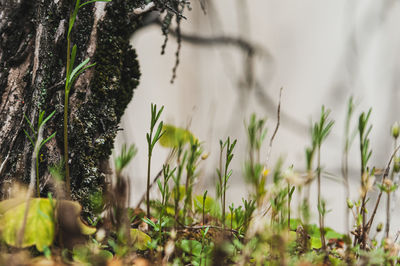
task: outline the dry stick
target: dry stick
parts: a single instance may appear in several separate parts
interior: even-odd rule
[[[387,193],[387,203],[386,210],[387,214],[386,225],[386,238],[390,237],[389,236],[390,226],[390,207],[391,193],[390,189]],[[394,172],[392,168],[391,178],[390,176],[391,181],[393,181],[394,176]],[[397,144],[397,139],[395,139],[394,142],[394,148],[396,148]],[[396,156],[396,153],[395,154]]]
[[[368,234],[375,216],[378,208],[383,191],[381,190],[379,194],[372,214],[364,229],[362,230],[365,230],[366,234]],[[385,180],[389,173],[391,163],[398,150],[400,149],[400,144],[394,151],[391,156],[384,173],[381,184],[383,185],[384,180]]]
[[[277,123],[274,131],[270,139],[269,146],[267,153],[266,165],[268,165],[269,159],[271,154],[273,142],[278,131],[280,124],[280,117],[281,103],[281,99],[283,88],[280,88],[279,99],[277,110]],[[264,216],[268,213],[272,206],[270,205],[263,215]]]
[[[161,169],[157,174],[153,180],[154,181],[150,184],[149,189],[150,189],[156,184],[158,179],[161,177],[163,170]],[[173,149],[168,156],[165,162],[165,165],[169,164],[170,161],[174,155],[175,151],[175,149]],[[139,208],[140,206],[146,198],[146,196],[147,190],[142,196],[137,205],[136,208]]]
[[[351,145],[349,139],[350,138],[349,133],[350,121],[352,112],[352,108],[350,108],[347,117],[345,127],[345,146],[343,151],[342,162],[342,173],[345,185],[346,201],[351,199],[350,198],[349,177],[348,174],[349,170],[348,169],[348,158],[350,146]],[[346,206],[345,217],[346,215],[346,232],[349,232],[349,225],[350,221],[349,216],[350,210],[351,209]]]
[[[136,15],[140,15],[153,10],[156,6],[154,2],[151,2],[149,3],[144,6],[139,8],[135,8],[133,11],[134,14]]]
[[[214,225],[200,225],[198,226],[183,226],[184,229],[193,230],[204,229],[208,227],[211,228],[217,229],[219,230],[231,232],[237,234],[239,237],[240,235],[239,231],[238,231],[234,229],[226,228]]]
[[[273,142],[278,131],[280,124],[280,118],[281,100],[282,92],[283,88],[280,88],[279,99],[277,110],[277,123],[274,131],[272,136],[271,137],[269,144],[269,146],[267,154],[266,164],[268,164],[272,149]]]
[[[346,198],[346,200],[350,200],[349,177],[348,179],[348,151],[345,151],[343,158],[342,169],[342,174],[344,179]],[[349,230],[349,214],[350,210],[346,205],[345,217],[346,215],[346,232],[350,231]]]
[[[230,45],[235,46],[245,51],[249,54],[269,54],[268,52],[264,51],[259,47],[251,43],[244,39],[236,37],[226,36],[211,36],[209,37],[192,34],[180,33],[181,40],[191,43],[199,45],[209,46],[222,45]],[[154,23],[162,26],[162,21],[161,21],[159,16],[158,16],[151,19],[145,26],[150,25]],[[169,33],[176,38],[177,34],[176,30],[171,30]]]
[[[156,184],[157,180],[161,177],[162,173],[162,170],[160,170],[156,176],[153,181],[150,185],[148,189],[151,189],[154,184]],[[140,206],[146,198],[147,192],[147,190],[142,196],[136,207],[137,208],[141,207]]]

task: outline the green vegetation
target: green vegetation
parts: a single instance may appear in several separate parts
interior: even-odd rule
[[[400,263],[400,246],[396,243],[397,239],[390,235],[390,196],[399,187],[394,178],[400,171],[397,140],[399,136],[399,126],[396,122],[391,129],[394,147],[380,181],[376,182],[378,169],[369,165],[372,152],[370,138],[372,127],[369,121],[372,109],[360,114],[356,129],[351,133],[351,119],[356,108],[351,97],[348,103],[342,162],[342,174],[346,189],[346,213],[354,215],[352,220],[346,219],[346,223],[353,225],[347,231],[340,233],[324,225],[329,203],[323,198],[321,193],[323,173],[321,158],[323,145],[335,123],[329,118],[330,110],[322,106],[319,120],[311,126],[311,145],[305,149],[306,168],[304,173],[292,166],[284,170],[282,158],[272,168],[268,161],[262,161],[262,153],[270,149],[279,126],[279,106],[278,111],[278,124],[270,139],[269,146],[264,145],[267,135],[267,120],[258,118],[254,113],[245,124],[247,136],[247,148],[242,177],[252,190],[239,206],[227,205],[228,183],[233,174],[232,163],[237,140],[220,140],[219,160],[215,169],[216,197],[210,197],[208,192],[196,188],[197,181],[202,177],[199,170],[202,163],[207,161],[208,154],[204,152],[203,143],[193,133],[186,129],[164,124],[161,118],[164,107],[157,109],[157,105],[151,104],[150,130],[146,135],[147,145],[147,185],[145,191],[134,191],[145,195],[137,208],[130,208],[131,181],[123,171],[137,154],[135,145],[123,146],[119,155],[114,158],[115,173],[103,192],[99,191],[86,196],[90,199],[92,216],[84,220],[81,216],[83,206],[70,199],[71,191],[68,150],[68,104],[69,94],[77,78],[91,66],[89,57],[74,67],[77,56],[77,45],[72,46],[71,34],[79,9],[88,4],[104,0],[90,0],[81,4],[80,0],[76,0],[74,9],[70,16],[67,37],[67,57],[64,97],[64,158],[60,158],[59,163],[48,168],[55,188],[46,198],[41,198],[39,165],[41,156],[40,149],[57,134],[43,138],[44,126],[54,115],[55,111],[46,117],[44,111],[39,112],[37,126],[25,115],[31,134],[24,130],[26,136],[33,146],[31,177],[28,189],[18,185],[13,186],[13,196],[0,202],[0,265],[7,264],[11,257],[18,258],[28,265],[127,265],[145,263],[168,265],[338,265],[392,265]],[[353,141],[358,134],[360,161],[360,194],[355,200],[350,198],[348,156]],[[168,31],[171,20],[175,16],[178,24],[183,17],[181,13],[188,3],[170,6],[168,1],[155,1],[158,7],[168,11],[162,22],[162,29],[167,41]],[[155,147],[169,149],[169,156],[152,182],[151,165]],[[383,194],[387,195],[385,233],[382,222],[376,226],[376,232],[370,233]],[[316,211],[311,211],[310,192],[314,180],[317,186]],[[159,195],[149,198],[154,183],[158,186]],[[377,199],[370,198],[371,191],[375,186],[379,192]],[[318,224],[311,224],[311,215],[318,213]],[[373,201],[373,208],[368,210],[367,203]],[[36,180],[36,198],[32,195]],[[146,212],[141,208],[144,201]],[[172,80],[175,76],[177,60]],[[291,212],[297,208],[297,213]],[[177,54],[180,48],[180,39]]]
[[[147,133],[149,166],[157,141],[163,147],[170,150],[169,158],[153,181],[157,186],[160,193],[159,197],[150,198],[151,182],[149,171],[146,195],[146,212],[139,207],[135,209],[129,208],[126,200],[129,196],[128,183],[123,171],[137,153],[135,146],[123,146],[119,155],[115,159],[116,184],[110,186],[104,195],[95,195],[91,197],[97,213],[87,226],[80,217],[81,206],[73,201],[54,199],[51,194],[46,198],[32,198],[27,202],[23,196],[16,197],[0,202],[2,249],[9,247],[29,248],[34,245],[38,258],[49,261],[61,260],[65,264],[72,263],[95,265],[102,263],[131,263],[140,260],[175,265],[209,265],[216,261],[226,264],[275,265],[302,265],[307,264],[330,265],[392,265],[397,263],[398,246],[388,233],[390,209],[387,213],[386,230],[383,236],[383,224],[378,225],[374,234],[369,233],[383,192],[388,195],[398,188],[393,178],[399,170],[397,152],[398,127],[395,123],[390,131],[394,141],[394,149],[380,183],[375,183],[375,169],[368,166],[371,153],[369,135],[372,129],[369,120],[371,109],[366,113],[361,113],[356,131],[360,141],[361,180],[359,199],[355,200],[348,199],[346,208],[353,214],[352,228],[350,232],[339,233],[323,224],[329,202],[323,200],[321,190],[322,184],[321,149],[334,124],[329,118],[330,111],[322,107],[319,121],[311,127],[311,147],[306,149],[306,172],[302,174],[292,167],[282,170],[283,161],[279,160],[273,169],[267,169],[260,159],[267,130],[265,120],[252,115],[246,126],[248,134],[248,156],[244,164],[243,178],[252,189],[248,199],[243,199],[240,206],[230,205],[226,208],[226,194],[229,190],[228,182],[233,173],[230,168],[237,140],[232,141],[229,137],[224,141],[220,140],[220,155],[215,178],[217,186],[215,199],[209,196],[207,190],[200,194],[194,194],[199,165],[209,157],[203,151],[202,144],[190,131],[160,122],[163,107],[158,110],[156,105],[151,105],[151,131]],[[310,223],[311,210],[309,201],[310,185],[315,179],[317,186],[318,225]],[[64,228],[71,226],[70,212],[74,226],[79,245],[70,243]],[[368,212],[366,204],[370,199],[369,193],[375,185],[380,192],[372,210]],[[296,200],[300,216],[292,217],[294,191],[298,191]],[[56,181],[63,175],[61,166],[54,166],[51,171]],[[353,138],[347,133],[343,157],[347,156]],[[50,118],[41,113],[42,125]],[[350,131],[351,122],[348,115],[346,132]],[[316,155],[317,160],[315,169],[312,161]],[[353,101],[349,100],[349,111],[353,106]],[[354,235],[354,240],[350,239],[350,234]]]
[[[96,64],[88,64],[90,60],[89,58],[86,59],[77,66],[75,68],[74,66],[77,50],[77,46],[73,45],[71,52],[71,32],[73,28],[79,9],[84,6],[91,3],[98,2],[109,2],[112,0],[90,0],[85,2],[81,4],[80,0],[76,0],[74,9],[70,16],[68,29],[67,36],[67,55],[66,72],[66,76],[64,94],[64,152],[65,170],[65,174],[66,194],[69,199],[71,191],[70,184],[70,177],[68,147],[68,112],[69,94],[74,83],[79,76],[87,69],[95,65]]]

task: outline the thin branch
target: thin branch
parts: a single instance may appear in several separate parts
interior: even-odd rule
[[[134,14],[136,15],[140,15],[148,12],[153,10],[156,6],[154,2],[151,2],[149,3],[144,6],[139,8],[135,8],[133,11]]]
[[[242,236],[241,235],[238,230],[228,228],[224,228],[219,226],[211,225],[200,225],[198,226],[183,226],[184,229],[193,230],[206,229],[207,227],[217,229],[222,231],[226,231],[234,233],[238,235],[238,236]]]
[[[242,38],[229,36],[199,36],[196,34],[181,33],[181,40],[195,45],[212,46],[221,46],[228,45],[236,47],[246,53],[251,57],[255,55],[265,56],[266,57],[271,58],[271,54],[262,47],[256,45]],[[273,112],[271,108],[275,109],[276,105],[269,95],[265,92],[263,87],[257,80],[254,82],[255,92],[257,95],[257,99],[268,112]],[[304,135],[308,133],[308,126],[304,124],[288,114],[282,113],[282,118],[288,121],[287,125],[296,130],[297,133],[301,132]],[[146,15],[143,19],[143,24],[141,25],[141,29],[153,25],[161,25],[160,16],[157,12],[153,12]],[[177,38],[176,30],[170,30],[169,34],[176,38]]]
[[[281,100],[283,87],[282,89],[281,87],[279,95],[279,100],[277,110],[277,123],[274,131],[272,135],[270,140],[269,145],[266,162],[268,164],[272,149],[273,142],[278,131],[280,124],[280,118]]]
[[[163,170],[161,169],[154,178],[151,184],[150,185],[149,189],[150,189],[156,184],[158,179],[161,177]],[[164,164],[167,165],[169,164],[171,160],[175,153],[175,149],[169,153],[169,154]],[[140,206],[146,198],[146,195],[147,191],[145,191],[142,196],[138,203],[137,202],[136,208],[139,208]]]
[[[364,230],[366,230],[366,233],[368,233],[370,229],[375,216],[380,202],[381,197],[383,193],[383,190],[381,190],[379,194],[371,217],[367,223]],[[382,180],[382,186],[384,181],[389,174],[390,166],[393,159],[395,155],[400,148],[400,144],[394,151],[391,156],[384,173]]]
[[[149,188],[150,190],[153,186],[161,176],[162,174],[162,170],[160,170],[153,180],[154,181],[150,184]],[[147,190],[142,196],[137,205],[136,208],[139,208],[141,204],[142,204],[146,197],[146,194]]]
[[[258,53],[261,54],[268,54],[257,46],[251,43],[246,40],[239,37],[223,36],[200,36],[196,34],[180,33],[181,39],[184,41],[194,44],[207,46],[224,45],[230,45],[235,46],[245,51],[250,54]],[[156,24],[161,25],[162,23],[159,16],[160,15],[151,17],[151,20],[146,21],[146,23],[141,27],[147,26],[152,24]],[[177,37],[177,33],[176,30],[171,30],[170,33],[173,37]]]
[[[256,50],[259,50],[254,45],[247,41],[239,37],[238,38],[229,36],[214,36],[206,37],[197,35],[193,35],[185,33],[181,33],[181,39],[187,42],[194,44],[202,45],[206,46],[225,45],[230,45],[235,46],[241,49],[246,51],[249,54],[254,54]],[[177,32],[173,31],[170,33],[175,37],[176,33]]]

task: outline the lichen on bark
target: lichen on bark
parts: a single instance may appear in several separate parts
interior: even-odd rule
[[[45,136],[57,130],[57,136],[42,149],[43,158],[40,165],[41,187],[42,196],[52,189],[48,166],[60,160],[63,149],[62,127],[66,50],[66,36],[69,14],[74,1],[65,0],[53,1],[49,0],[39,1],[21,0],[19,4],[11,0],[7,0],[7,8],[4,17],[8,22],[0,25],[0,90],[2,101],[0,107],[0,116],[5,119],[12,114],[13,123],[7,127],[7,133],[0,138],[0,165],[4,165],[0,173],[0,183],[3,188],[1,196],[6,197],[5,185],[16,180],[27,182],[30,171],[30,155],[33,149],[22,131],[28,127],[23,118],[24,113],[36,123],[38,109],[45,110],[47,114],[56,109],[56,113],[45,130]],[[72,197],[80,201],[86,213],[90,213],[89,195],[102,190],[105,183],[103,166],[110,156],[120,120],[139,82],[140,74],[139,65],[135,51],[129,44],[129,39],[140,23],[140,16],[131,16],[130,12],[139,5],[137,1],[114,0],[110,3],[92,4],[87,5],[80,10],[72,35],[72,41],[78,48],[76,64],[89,56],[96,66],[86,71],[77,81],[71,93],[70,99],[69,132]],[[101,18],[96,17],[96,8],[105,8]],[[7,97],[12,91],[15,95],[13,103]],[[10,81],[12,70],[19,75]],[[4,130],[6,126],[3,119],[0,123],[0,129]],[[9,87],[13,82],[18,82],[18,87]],[[12,106],[13,112],[8,111]]]
[[[71,161],[72,190],[74,198],[82,202],[83,206],[90,207],[89,196],[99,191],[104,185],[104,170],[101,166],[101,162],[108,160],[113,147],[120,120],[133,95],[133,91],[139,83],[140,73],[136,54],[129,42],[129,38],[138,25],[138,21],[130,21],[128,13],[134,6],[126,1],[116,0],[106,6],[106,17],[97,25],[97,45],[93,60],[96,64],[93,71],[93,77],[90,83],[90,95],[81,103],[77,104],[76,111],[70,122],[72,129],[70,133]]]

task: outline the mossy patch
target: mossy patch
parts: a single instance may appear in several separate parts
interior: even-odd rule
[[[87,101],[78,108],[77,114],[71,122],[70,135],[72,186],[73,198],[79,200],[85,208],[83,212],[90,213],[89,197],[100,190],[104,185],[104,175],[99,167],[100,162],[109,158],[112,151],[120,120],[139,82],[140,72],[136,53],[129,43],[129,38],[137,27],[140,18],[136,17],[134,21],[129,19],[129,12],[135,4],[120,0],[115,0],[106,5],[106,15],[104,19],[98,26],[98,39],[96,52],[92,61],[96,63],[90,87],[91,93]]]

